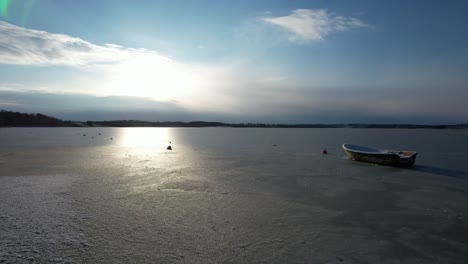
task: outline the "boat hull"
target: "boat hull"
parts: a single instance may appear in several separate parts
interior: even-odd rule
[[[352,160],[363,162],[371,163],[388,166],[413,166],[416,160],[417,152],[411,152],[411,155],[405,156],[397,153],[407,153],[405,152],[398,152],[376,153],[362,152],[346,148],[343,144],[343,148],[347,156]]]

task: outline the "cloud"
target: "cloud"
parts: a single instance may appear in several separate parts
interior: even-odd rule
[[[115,118],[127,118],[133,116],[135,120],[138,116],[130,113],[147,113],[147,120],[157,120],[161,117],[176,115],[182,117],[186,112],[173,102],[156,101],[146,98],[131,96],[95,96],[86,94],[66,93],[57,93],[38,91],[24,90],[22,91],[0,90],[0,109],[11,110],[25,112],[39,112],[49,114],[66,119],[73,115],[89,113],[101,113],[101,116],[108,116],[111,112]],[[151,119],[149,113],[153,113],[153,119]]]
[[[60,65],[77,66],[93,64],[98,64],[115,63],[130,59],[136,56],[147,56],[162,61],[167,61],[170,59],[160,55],[156,52],[145,49],[126,48],[114,44],[96,45],[81,39],[62,34],[57,34],[21,27],[2,21],[0,21],[0,63],[5,64],[36,65]]]
[[[173,100],[177,97],[183,96],[201,85],[200,80],[208,78],[209,76],[198,77],[200,72],[206,72],[203,66],[185,63],[176,61],[155,51],[142,48],[129,48],[114,44],[97,45],[79,38],[21,27],[0,21],[0,64],[31,65],[45,66],[50,65],[71,67],[79,71],[66,83],[47,85],[46,91],[61,91],[83,93],[90,93],[96,95],[142,96],[158,100]]]
[[[334,71],[329,71],[337,78],[321,78],[324,74],[311,72],[311,76],[299,76],[286,67],[259,63],[258,59],[240,58],[228,63],[196,64],[176,60],[152,50],[130,48],[113,44],[97,45],[75,37],[20,27],[0,21],[0,64],[34,65],[39,66],[54,65],[67,67],[14,67],[15,73],[8,77],[3,84],[0,79],[0,107],[21,111],[50,113],[58,117],[86,119],[99,112],[113,114],[101,118],[118,118],[151,119],[181,120],[202,119],[209,117],[220,117],[212,120],[283,122],[297,118],[297,122],[346,122],[355,118],[375,116],[380,117],[385,116],[406,117],[409,113],[449,119],[466,120],[468,113],[463,84],[450,88],[442,82],[429,90],[425,84],[423,89],[407,82],[391,82],[387,85],[367,83],[373,89],[359,89],[366,81],[342,84],[343,75]],[[368,26],[359,19],[341,17],[322,10],[297,10],[287,17],[263,18],[268,24],[255,22],[261,26],[280,25],[292,32],[291,41],[311,41],[324,38],[327,34]],[[197,118],[188,114],[204,113]],[[158,115],[166,110],[173,114]],[[75,113],[66,117],[59,113]],[[398,71],[398,78],[389,79],[402,79]],[[412,77],[418,72],[411,72]],[[333,84],[329,79],[336,80]],[[0,76],[7,76],[2,72]]]
[[[288,39],[292,42],[305,42],[322,40],[331,33],[335,32],[351,30],[350,29],[367,27],[369,26],[358,18],[338,16],[333,13],[329,13],[327,9],[295,9],[291,15],[278,17],[264,17],[260,18],[262,21],[284,29],[288,31],[292,34]]]
[[[208,111],[221,113],[246,112],[246,108],[259,112],[269,112],[271,107],[260,109],[254,106],[259,102],[265,102],[261,105],[274,105],[276,101],[287,100],[285,96],[274,97],[281,91],[277,72],[271,71],[258,65],[252,70],[253,61],[249,60],[219,64],[199,64],[177,61],[152,50],[129,48],[114,44],[97,45],[75,37],[20,27],[0,21],[0,64],[36,65],[40,66],[49,65],[66,66],[72,68],[73,72],[67,79],[53,78],[39,79],[38,82],[31,81],[34,76],[29,77],[28,82],[33,84],[13,87],[0,83],[0,90],[18,91],[23,90],[33,90],[49,93],[66,93],[105,96],[131,96],[150,99],[156,102],[172,102],[189,111]],[[55,67],[48,71],[54,71],[53,76],[63,68]],[[117,104],[113,106],[129,107]]]

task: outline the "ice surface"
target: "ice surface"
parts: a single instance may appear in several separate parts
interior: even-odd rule
[[[37,143],[30,145],[0,142],[0,262],[13,263],[260,263],[465,263],[468,258],[468,170],[466,163],[467,135],[441,131],[420,133],[384,130],[379,133],[351,130],[299,130],[252,130],[218,129],[170,130],[146,145],[141,143],[142,135],[152,136],[151,130],[137,133],[138,137],[121,140],[120,131],[96,130],[86,130],[86,135],[111,134],[115,139],[112,144],[63,145],[67,137],[75,136],[83,140],[81,134],[67,130],[58,144]],[[341,148],[341,139],[377,145],[383,133],[386,138],[408,139],[404,144],[421,152],[417,165],[410,169],[393,168],[353,162],[346,159]],[[446,144],[433,149],[427,147],[424,139],[428,134],[437,142],[447,140]],[[175,147],[173,151],[165,151],[169,137]],[[329,155],[321,155],[322,147],[327,147]],[[39,140],[47,134],[34,135],[34,129],[31,134]],[[399,143],[385,142],[392,147],[398,148]]]

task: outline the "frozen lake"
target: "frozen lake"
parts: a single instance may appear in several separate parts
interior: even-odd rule
[[[73,263],[111,262],[160,263],[226,263],[466,263],[468,257],[468,130],[345,129],[201,128],[0,128],[0,139],[0,262]],[[341,147],[344,142],[388,149],[415,150],[419,152],[415,168],[404,169],[354,162],[347,159]],[[322,155],[322,148],[327,148],[329,155]],[[173,151],[165,150],[170,143]]]

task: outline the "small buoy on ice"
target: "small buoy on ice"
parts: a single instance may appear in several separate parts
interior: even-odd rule
[[[110,140],[113,140],[113,138],[110,138]]]
[[[169,145],[167,148],[167,150],[172,150],[172,147]]]
[[[326,148],[324,148],[322,152],[322,154],[328,154],[328,152]]]

